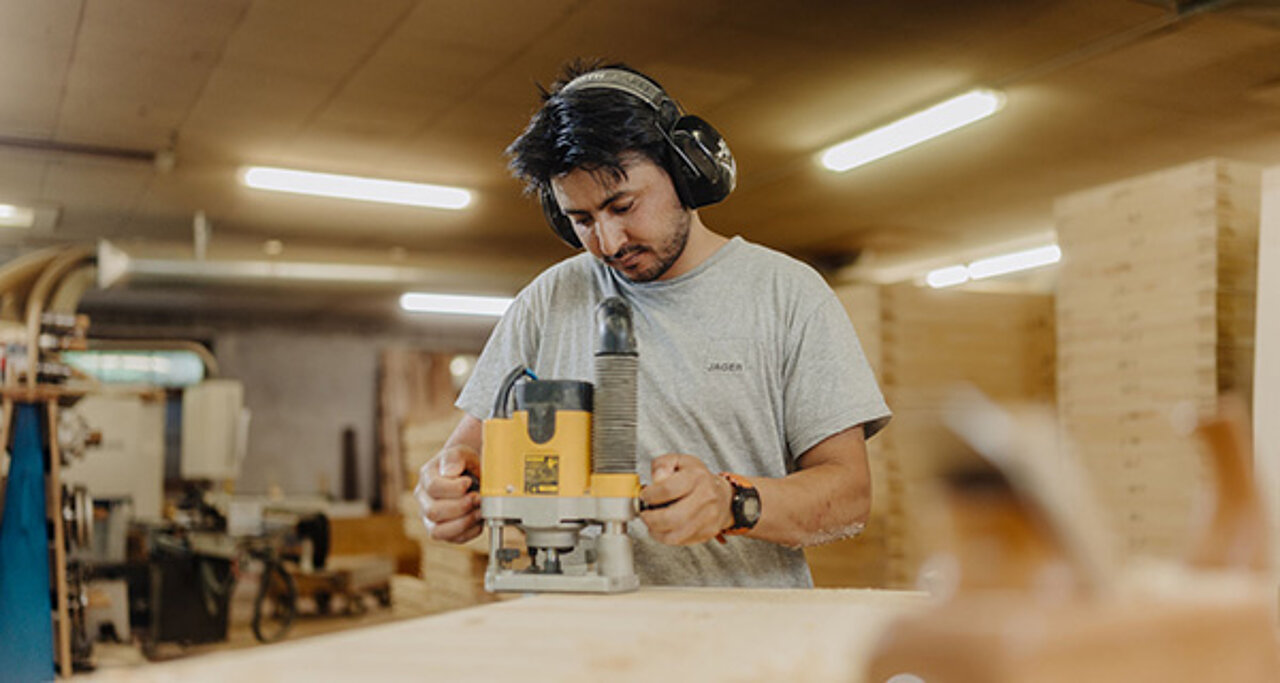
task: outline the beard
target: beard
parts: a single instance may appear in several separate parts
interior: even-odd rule
[[[664,275],[679,258],[685,249],[689,237],[692,213],[679,207],[670,220],[671,229],[663,242],[655,247],[640,245],[630,245],[603,260],[631,283],[647,283],[658,279]],[[635,253],[642,257],[648,255],[652,257],[652,262],[632,272],[618,263]]]

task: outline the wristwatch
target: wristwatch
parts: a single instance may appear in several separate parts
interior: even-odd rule
[[[733,519],[732,525],[721,532],[720,537],[723,542],[723,536],[745,534],[755,527],[761,515],[761,503],[758,490],[746,478],[725,471],[722,475],[732,487],[732,495],[730,506]]]

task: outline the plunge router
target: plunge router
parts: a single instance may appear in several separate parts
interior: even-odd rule
[[[598,333],[594,382],[537,379],[524,367],[516,368],[502,381],[491,418],[484,422],[481,470],[481,510],[490,534],[490,551],[484,586],[490,591],[622,592],[638,588],[627,525],[636,515],[640,485],[636,469],[636,384],[638,357],[629,305],[614,296],[603,301],[596,310]],[[524,532],[529,563],[525,569],[512,567],[521,551],[502,547],[505,526],[514,525]],[[578,549],[574,562],[561,561]],[[598,527],[598,535],[583,532]],[[509,410],[513,393],[515,410]]]

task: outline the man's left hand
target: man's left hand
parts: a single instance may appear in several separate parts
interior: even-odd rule
[[[653,539],[672,545],[691,545],[708,541],[733,524],[730,506],[732,487],[723,477],[710,471],[702,461],[695,456],[680,454],[667,454],[654,459],[651,468],[651,484],[642,490],[640,498],[649,508],[640,514]]]

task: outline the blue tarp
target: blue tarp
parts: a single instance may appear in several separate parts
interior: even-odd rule
[[[47,536],[43,433],[39,404],[17,404],[14,411],[13,438],[9,476],[4,498],[4,513],[0,521],[0,683],[54,680],[54,656],[49,561],[49,544]]]

